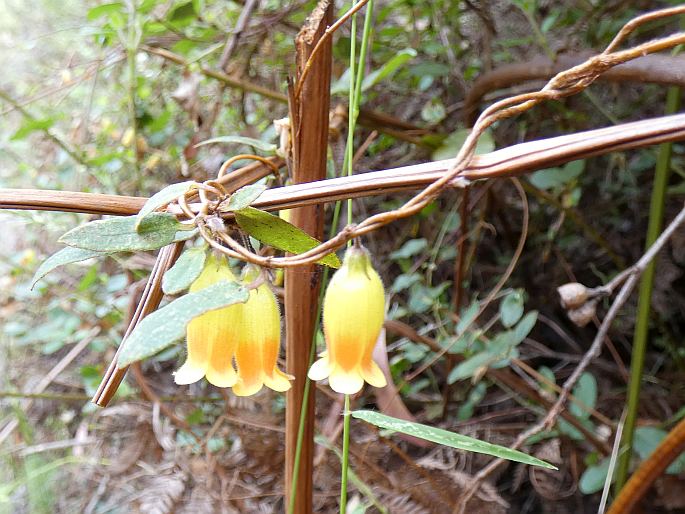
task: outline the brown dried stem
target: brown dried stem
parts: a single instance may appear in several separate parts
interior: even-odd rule
[[[126,373],[127,368],[118,368],[117,363],[118,356],[127,338],[144,317],[156,310],[163,296],[161,285],[163,275],[174,263],[180,255],[184,242],[166,246],[160,250],[158,256],[140,300],[134,313],[121,343],[115,355],[107,369],[99,386],[91,401],[97,405],[103,407],[107,406],[118,388]]]
[[[667,142],[685,139],[685,114],[678,114],[518,144],[483,155],[475,155],[461,176],[469,180],[480,180],[513,176],[579,159]],[[269,189],[253,203],[254,207],[271,211],[346,199],[413,191],[431,183],[445,174],[453,161],[447,160],[413,165],[392,169],[355,174],[351,177],[343,177]],[[20,189],[0,189],[0,209],[21,209],[50,210],[94,214],[135,215],[145,203],[146,198],[63,191]],[[270,169],[255,163],[225,175],[220,182],[230,189],[237,189],[271,173]],[[199,204],[191,204],[194,213],[199,212]],[[277,165],[282,165],[283,159],[272,158]],[[171,211],[181,215],[180,208]]]
[[[284,275],[285,292],[284,297],[285,323],[286,372],[296,377],[286,395],[285,476],[286,504],[290,514],[306,514],[312,512],[313,468],[315,421],[315,388],[306,382],[317,322],[319,294],[321,277],[312,261],[307,266],[286,269]],[[332,62],[332,38],[326,37],[328,24],[333,20],[334,4],[333,0],[320,0],[295,38],[298,93],[294,94],[291,87],[289,109],[292,142],[291,155],[291,179],[296,184],[320,180],[326,177]],[[290,210],[290,222],[318,240],[324,235],[324,214],[322,205],[312,205]],[[234,250],[242,253],[242,249],[231,244]],[[271,259],[259,257],[267,262]]]

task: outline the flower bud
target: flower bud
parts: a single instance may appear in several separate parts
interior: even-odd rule
[[[236,346],[235,328],[241,315],[242,304],[237,304],[207,312],[191,320],[187,327],[187,360],[174,375],[175,382],[180,385],[189,384],[199,381],[204,375],[210,383],[218,387],[232,387],[236,382],[237,376],[232,364]],[[217,259],[211,254],[207,259],[203,271],[190,287],[189,292],[196,292],[223,280],[232,281],[236,280],[224,258]]]
[[[365,381],[376,387],[385,387],[386,379],[378,366],[372,359],[372,353],[384,321],[385,309],[384,287],[379,276],[372,266],[368,252],[362,247],[351,247],[347,251],[341,268],[333,275],[325,294],[323,308],[323,325],[327,349],[311,367],[308,375],[313,380],[322,380],[328,377],[331,388],[338,393],[353,394],[361,390]]]
[[[587,302],[589,298],[589,291],[587,287],[580,283],[567,283],[557,288],[557,291],[560,297],[561,306],[565,309],[577,309]]]
[[[281,336],[280,315],[277,301],[268,284],[264,283],[249,293],[249,298],[243,306],[242,317],[238,325],[235,357],[238,373],[238,379],[233,388],[233,392],[238,396],[247,396],[257,393],[265,385],[273,390],[281,392],[288,390],[291,386],[290,381],[293,377],[282,372],[277,365]],[[258,277],[258,272],[253,268],[248,270],[244,280],[248,283]]]
[[[594,318],[596,311],[597,300],[589,300],[579,307],[575,309],[569,309],[567,312],[569,319],[575,324],[580,327],[584,327]]]

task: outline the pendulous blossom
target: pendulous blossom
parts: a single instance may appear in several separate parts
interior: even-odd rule
[[[290,388],[293,377],[282,372],[277,365],[281,336],[280,315],[277,301],[268,284],[264,283],[257,288],[250,290],[249,298],[243,306],[241,319],[237,333],[237,345],[235,353],[235,359],[239,378],[233,387],[233,392],[238,396],[247,396],[257,393],[265,385],[275,391],[282,392]],[[249,268],[244,280],[248,282],[257,278],[257,272]]]
[[[354,394],[361,390],[365,381],[375,387],[385,387],[386,380],[381,370],[372,358],[372,353],[383,324],[385,309],[384,287],[379,276],[372,266],[368,252],[362,246],[354,246],[347,250],[342,266],[333,276],[325,293],[323,308],[323,324],[327,349],[309,370],[309,377],[313,380],[329,379],[330,388],[339,393]]]
[[[234,386],[238,377],[231,363],[237,347],[236,328],[240,321],[244,305],[237,304],[208,312],[191,320],[187,327],[187,360],[174,375],[175,382],[180,385],[190,384],[198,381],[206,376],[208,382],[222,388]],[[197,292],[222,280],[236,281],[224,257],[218,259],[210,255],[201,274],[190,287],[190,292]]]

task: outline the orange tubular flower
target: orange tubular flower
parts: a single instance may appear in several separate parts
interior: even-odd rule
[[[249,299],[243,306],[242,317],[237,334],[237,346],[235,354],[235,359],[238,371],[238,379],[233,388],[233,392],[238,396],[247,396],[257,393],[265,385],[275,391],[282,392],[290,388],[293,377],[282,372],[277,366],[281,335],[280,316],[278,305],[275,296],[266,283],[250,291]],[[257,275],[250,270],[245,277],[246,281],[254,280]]]
[[[385,387],[386,379],[378,366],[372,359],[372,353],[384,321],[385,307],[384,288],[379,276],[372,266],[368,252],[362,247],[352,247],[347,250],[342,266],[333,276],[326,291],[323,306],[323,324],[327,349],[311,367],[308,375],[311,380],[329,379],[330,387],[338,393],[353,394],[361,390],[365,381],[376,387]]]
[[[235,335],[237,326],[241,318],[242,304],[236,304],[227,307],[207,312],[191,320],[187,328],[187,344],[188,352],[186,362],[174,375],[175,382],[180,385],[190,384],[199,381],[204,375],[211,384],[222,388],[234,386],[238,378],[232,364],[237,342]],[[197,292],[222,280],[235,281],[236,279],[224,258],[217,259],[210,255],[201,274],[190,287],[190,292]]]

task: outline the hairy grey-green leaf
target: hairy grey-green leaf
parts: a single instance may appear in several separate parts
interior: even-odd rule
[[[173,266],[163,275],[162,284],[163,293],[170,295],[178,294],[189,287],[192,283],[200,274],[204,266],[207,254],[205,247],[193,247],[184,251]]]
[[[522,291],[516,290],[506,296],[500,303],[500,313],[502,324],[508,328],[512,326],[520,320],[524,310],[524,301]]]
[[[188,181],[169,185],[161,190],[148,199],[137,215],[135,226],[136,230],[141,230],[141,224],[146,217],[158,208],[168,204],[176,199],[183,194],[187,192],[194,183],[193,181]]]
[[[122,368],[132,363],[153,355],[185,337],[187,324],[194,318],[207,312],[238,303],[242,303],[248,300],[248,290],[235,282],[222,281],[196,292],[187,294],[173,301],[144,318],[123,343],[123,348],[117,362],[118,367]]]
[[[472,356],[466,359],[453,368],[450,372],[447,378],[448,383],[451,384],[459,380],[471,377],[481,368],[486,367],[497,360],[498,356],[486,351],[483,351]]]
[[[153,250],[172,243],[189,239],[196,234],[196,230],[187,230],[187,226],[180,223],[173,214],[166,213],[150,213],[136,229],[137,216],[120,217],[94,221],[72,229],[62,236],[59,241],[69,246],[101,252],[141,251],[148,250]]]
[[[247,207],[235,212],[236,220],[241,228],[250,235],[262,242],[276,248],[296,254],[303,253],[317,246],[320,242],[300,229],[280,218],[264,211],[250,207]],[[342,264],[334,252],[316,262],[334,268],[339,268]]]
[[[593,494],[602,490],[604,486],[610,465],[610,458],[608,457],[603,459],[597,464],[588,467],[583,473],[579,482],[579,490],[584,494]]]
[[[39,280],[58,267],[68,264],[83,261],[95,257],[103,257],[108,254],[96,251],[70,247],[67,247],[60,250],[49,257],[42,263],[36,271],[33,277],[31,287],[32,289]]]
[[[517,345],[521,343],[529,334],[535,325],[537,321],[538,313],[537,311],[530,311],[521,319],[513,330],[513,340],[512,345]]]
[[[585,372],[580,377],[572,392],[575,398],[584,404],[584,406],[590,409],[594,409],[596,405],[598,391],[596,378],[591,373]],[[574,402],[569,405],[569,411],[575,416],[581,419],[588,419],[591,413]]]
[[[243,209],[249,206],[266,190],[266,186],[262,184],[250,184],[239,189],[231,195],[225,207],[221,205],[220,210],[224,212],[231,212]]]
[[[361,410],[351,412],[352,417],[363,420],[378,427],[409,435],[454,448],[493,456],[521,463],[552,469],[558,469],[552,465],[522,452],[469,437],[437,428],[391,417],[377,412]]]

